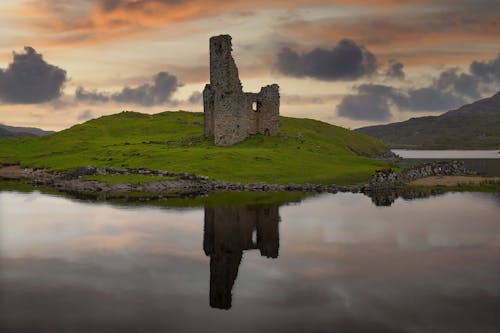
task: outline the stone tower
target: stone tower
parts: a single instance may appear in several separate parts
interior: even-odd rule
[[[219,146],[229,146],[244,140],[249,136],[258,133],[273,136],[278,134],[280,125],[279,116],[279,107],[280,103],[279,86],[275,84],[262,87],[260,93],[244,93],[240,81],[237,67],[231,54],[232,50],[231,35],[220,35],[210,38],[210,83],[206,85],[203,92],[204,110],[204,131],[206,137],[214,137],[215,144]]]

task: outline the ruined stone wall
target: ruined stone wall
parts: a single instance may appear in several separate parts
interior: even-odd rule
[[[278,135],[279,131],[280,124],[279,115],[280,99],[279,92],[279,86],[276,84],[263,87],[258,95],[257,108],[257,115],[258,119],[257,124],[257,132],[266,135],[274,136]]]
[[[216,145],[227,146],[243,140],[247,137],[247,131],[248,125],[244,120],[244,109],[245,99],[240,81],[237,67],[231,54],[232,48],[230,35],[222,35],[210,38],[210,87],[213,92],[214,110],[213,114],[214,126],[213,132]]]
[[[204,111],[204,133],[206,137],[214,136],[214,93],[212,89],[210,84],[207,84],[204,89],[203,93]]]
[[[244,93],[239,78],[238,70],[231,54],[232,50],[231,37],[227,35],[221,35],[210,38],[210,84],[206,85],[203,93],[204,103],[205,133],[206,137],[214,136],[215,144],[221,146],[229,146],[244,140],[250,135],[259,133],[267,135],[277,135],[279,131],[279,86],[275,84],[263,87],[259,93]],[[258,105],[255,111],[251,108],[254,102]]]

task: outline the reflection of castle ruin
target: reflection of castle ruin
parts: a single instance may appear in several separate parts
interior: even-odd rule
[[[278,134],[280,125],[279,116],[279,86],[275,84],[263,87],[259,93],[244,93],[242,87],[235,62],[231,54],[232,48],[230,35],[221,35],[210,38],[210,84],[206,85],[203,92],[204,108],[204,128],[206,137],[214,136],[215,144],[221,146],[230,146],[245,139],[250,135],[259,133],[273,136]]]
[[[259,249],[262,256],[277,258],[279,249],[279,223],[280,219],[278,207],[265,208],[257,207],[224,207],[222,208],[205,208],[204,241],[203,245],[206,256],[210,256],[210,306],[223,309],[230,309],[232,300],[232,288],[236,279],[240,263],[245,250]]]

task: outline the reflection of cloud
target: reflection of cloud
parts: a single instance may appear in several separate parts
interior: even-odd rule
[[[4,236],[2,240],[2,244],[4,255],[11,256],[17,256],[30,253],[41,257],[56,258],[78,257],[87,255],[103,248],[109,251],[120,251],[128,249],[142,250],[166,255],[175,253],[192,257],[192,252],[201,249],[201,245],[193,241],[190,245],[191,250],[182,247],[182,235],[188,235],[199,229],[197,219],[202,219],[202,212],[198,210],[176,212],[172,212],[168,224],[164,224],[165,217],[163,211],[158,209],[141,209],[130,211],[126,209],[114,208],[107,205],[91,205],[83,203],[69,201],[63,205],[56,204],[65,199],[43,195],[35,192],[27,195],[22,194],[14,195],[0,194],[0,201],[13,209],[2,209],[2,221],[22,221],[22,223],[12,224],[3,223]],[[30,210],[19,210],[14,207],[24,207],[26,198],[30,199],[29,206],[36,210],[37,215],[36,219],[31,216]],[[144,223],[144,214],[148,214],[148,223]],[[18,237],[30,234],[30,238]]]
[[[418,248],[430,250],[439,244],[430,243],[431,239],[442,239],[441,244],[455,244],[455,246],[474,246],[482,244],[489,244],[498,240],[497,236],[500,232],[500,224],[490,224],[498,210],[498,206],[493,202],[480,198],[480,194],[461,194],[457,193],[411,201],[397,200],[390,208],[383,208],[372,205],[369,198],[360,196],[356,194],[341,194],[336,196],[335,201],[331,196],[327,195],[306,202],[300,206],[287,206],[280,210],[283,220],[299,229],[288,242],[292,243],[301,239],[308,239],[299,243],[315,251],[322,249],[325,254],[330,245],[347,244],[351,246],[362,244],[392,244],[397,247],[404,249]],[[484,221],[477,221],[477,211],[484,217]],[[307,221],[307,226],[302,226],[301,221]],[[416,216],[415,220],[409,219],[408,216]],[[295,247],[287,249],[293,251]],[[330,255],[335,255],[333,250]],[[467,201],[467,205],[462,204]],[[477,230],[481,230],[478,235]],[[361,204],[364,208],[360,209]]]
[[[500,303],[498,261],[500,241],[499,204],[494,195],[458,193],[414,201],[396,200],[392,207],[376,207],[362,194],[326,194],[295,205],[280,207],[280,257],[270,262],[254,251],[246,251],[234,289],[234,308],[229,312],[214,311],[207,306],[209,283],[208,259],[203,252],[203,213],[199,210],[181,211],[131,207],[124,209],[105,204],[89,204],[35,194],[36,200],[22,210],[24,194],[0,193],[2,242],[0,285],[2,300],[0,304],[0,331],[28,331],[27,325],[36,326],[38,332],[53,332],[54,328],[76,332],[132,332],[139,327],[149,332],[219,332],[223,331],[254,332],[293,332],[300,331],[329,332],[418,332],[427,330],[430,324],[437,331],[468,332],[472,331],[495,332],[500,324],[497,314]],[[221,239],[207,229],[215,243],[207,243],[207,247],[234,248],[254,244],[246,224],[234,209],[225,223],[234,222]],[[112,239],[110,248],[98,247]],[[260,320],[248,320],[249,313]],[[242,237],[231,237],[235,231]],[[121,236],[126,242],[116,242]]]

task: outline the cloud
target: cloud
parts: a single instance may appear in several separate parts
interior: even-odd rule
[[[77,119],[81,121],[85,121],[93,118],[94,116],[91,110],[87,109],[85,110],[83,110],[77,117]]]
[[[389,61],[389,67],[387,71],[386,72],[386,76],[397,79],[403,79],[405,78],[405,74],[403,69],[404,65],[401,63],[394,60]]]
[[[442,60],[449,64],[451,59],[456,64],[462,63],[465,58],[468,62],[474,58],[487,56],[488,48],[484,45],[497,45],[500,32],[500,1],[495,6],[492,1],[450,1],[446,2],[437,0],[411,3],[403,1],[407,5],[399,6],[397,11],[391,10],[376,10],[354,11],[352,15],[340,15],[334,19],[330,17],[322,19],[309,19],[305,16],[294,17],[278,22],[277,30],[280,35],[285,36],[291,40],[300,40],[317,45],[327,45],[343,38],[348,38],[364,45],[377,55],[379,60],[387,60],[395,57],[409,66],[415,64],[436,64],[437,59]]]
[[[364,120],[381,121],[390,120],[391,116],[390,106],[392,105],[400,110],[415,112],[429,111],[440,112],[461,106],[471,100],[466,98],[455,91],[444,91],[438,88],[435,82],[432,85],[419,88],[399,89],[388,85],[370,84],[364,84],[356,87],[357,93],[345,96],[337,107],[337,115],[356,120]]]
[[[470,66],[470,72],[475,76],[486,82],[495,82],[500,83],[500,54],[498,54],[496,58],[488,61],[473,61]]]
[[[168,5],[171,4],[179,4],[183,2],[182,0],[100,0],[99,2],[100,6],[104,12],[110,12],[115,11],[121,9],[133,11],[134,10],[140,10],[152,3]]]
[[[21,104],[33,104],[46,102],[58,98],[61,94],[62,89],[66,80],[66,71],[56,66],[47,63],[43,58],[34,48],[28,46],[24,48],[25,53],[13,53],[13,62],[9,64],[8,68],[4,70],[0,69],[0,99],[2,103]]]
[[[135,88],[124,87],[120,93],[113,95],[113,98],[116,102],[137,104],[147,106],[166,104],[164,103],[171,101],[172,94],[181,86],[178,81],[177,77],[166,72],[160,72],[154,76],[154,84],[144,84]]]
[[[239,0],[115,0],[91,0],[83,1],[71,0],[67,1],[57,0],[24,1],[18,5],[18,13],[26,18],[37,18],[32,20],[27,20],[36,31],[51,34],[41,35],[44,39],[56,45],[88,44],[101,43],[111,40],[115,41],[120,38],[129,39],[138,33],[142,33],[151,29],[170,26],[177,23],[190,22],[222,15],[248,15],[249,11],[259,10],[269,8],[278,8],[291,9],[310,4],[311,0],[297,0],[293,1],[283,0],[268,1],[264,0],[247,1]],[[332,0],[314,0],[315,4],[329,4]],[[175,34],[192,33],[193,29],[183,31],[176,29]],[[194,29],[200,32],[206,33],[206,26],[202,29]]]
[[[309,105],[313,104],[320,105],[328,104],[332,102],[336,101],[343,97],[342,95],[333,94],[313,95],[296,95],[281,94],[280,100],[282,104],[293,105]]]
[[[105,93],[99,92],[97,90],[93,90],[91,91],[87,90],[82,87],[78,87],[75,92],[75,96],[76,100],[81,101],[87,101],[93,103],[103,103],[111,101],[111,97]]]
[[[356,87],[356,93],[344,97],[337,108],[337,113],[341,116],[358,120],[388,120],[391,105],[403,111],[418,112],[422,111],[441,112],[456,108],[480,98],[486,93],[493,91],[498,92],[500,80],[500,53],[496,58],[484,61],[473,61],[469,67],[469,72],[462,72],[457,68],[448,68],[440,72],[438,76],[428,85],[422,87],[396,88],[388,85],[364,84]]]
[[[442,112],[458,107],[470,101],[452,91],[442,91],[434,86],[412,89],[395,94],[389,96],[397,107],[404,110],[417,112],[424,111]]]
[[[188,99],[188,103],[193,104],[198,104],[202,102],[203,98],[202,92],[196,91],[192,93]]]
[[[277,57],[275,68],[281,73],[289,76],[298,77],[310,77],[322,80],[327,80],[331,81],[338,80],[352,80],[373,74],[377,68],[377,64],[376,57],[364,47],[357,44],[353,41],[348,39],[343,39],[331,49],[316,48],[309,52],[301,54],[287,47],[281,49]]]
[[[124,87],[120,92],[112,93],[100,92],[96,90],[87,90],[82,87],[78,87],[75,93],[75,99],[78,101],[83,101],[93,103],[99,103],[114,102],[124,104],[133,104],[145,106],[163,105],[167,103],[176,103],[171,99],[173,94],[181,85],[178,81],[177,77],[166,72],[160,72],[153,77],[153,84],[148,83],[135,87]]]
[[[379,121],[388,120],[391,118],[391,114],[389,106],[389,98],[392,93],[392,88],[384,85],[376,85],[367,84],[357,87],[358,94],[345,96],[337,107],[337,115],[356,120],[364,120]]]
[[[454,68],[445,70],[441,73],[438,79],[435,83],[435,87],[441,90],[451,92],[474,99],[480,98],[479,84],[482,79],[479,77],[466,73],[459,73],[458,69]]]

